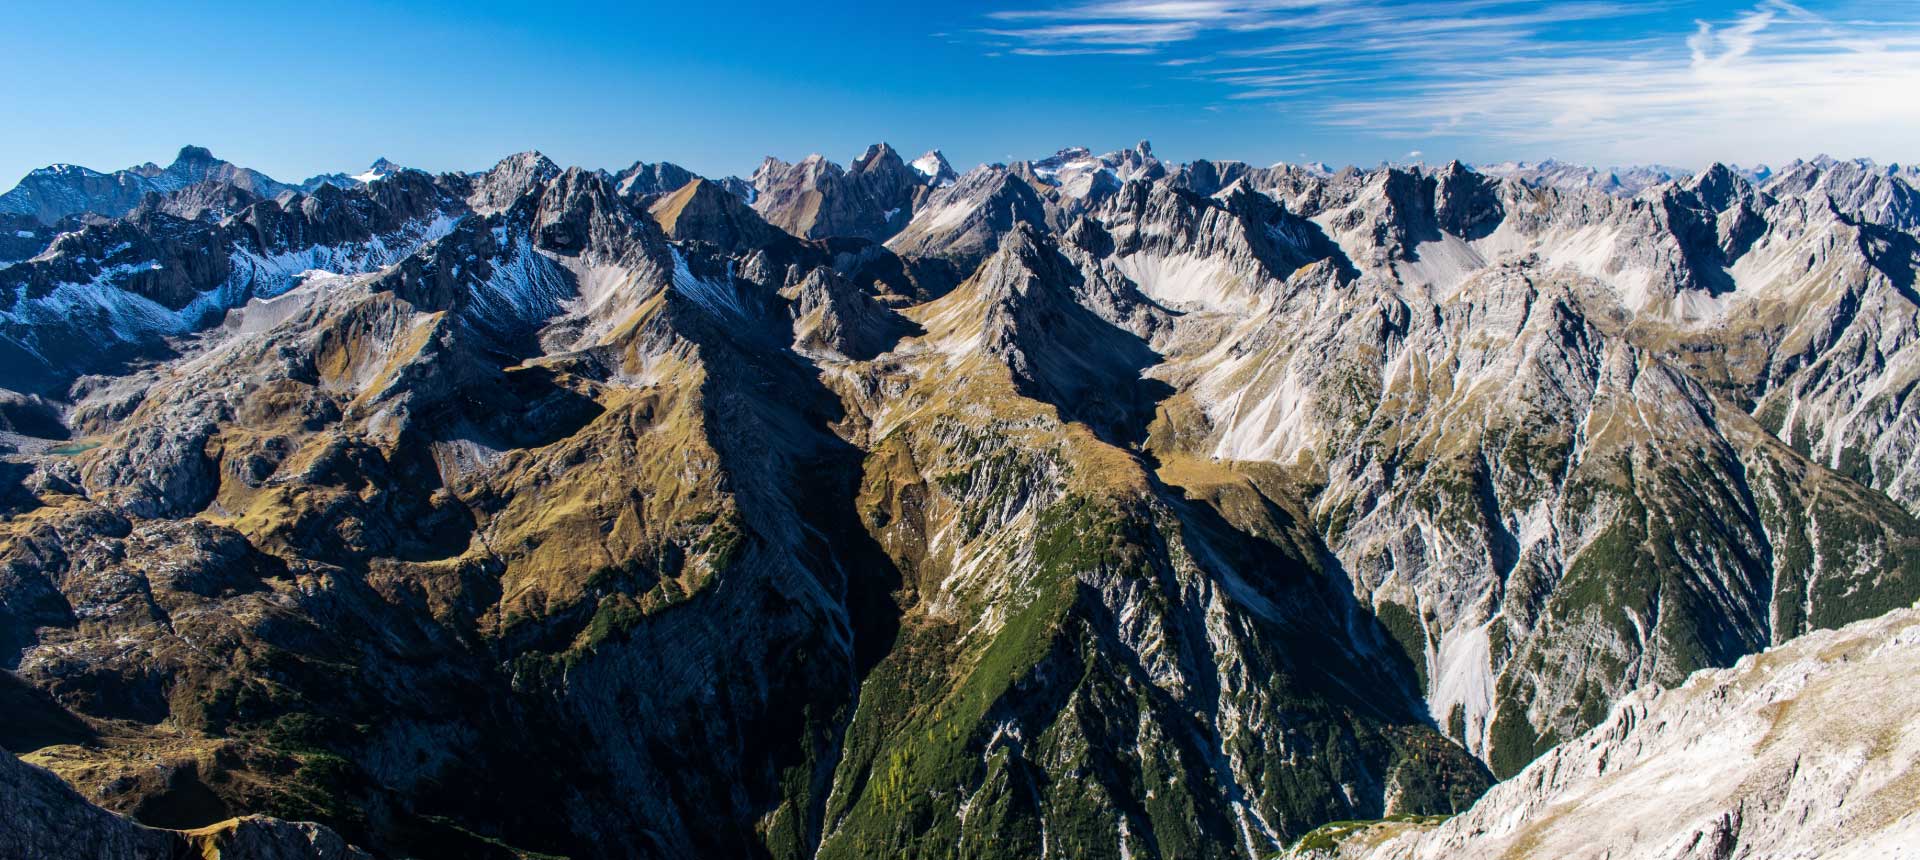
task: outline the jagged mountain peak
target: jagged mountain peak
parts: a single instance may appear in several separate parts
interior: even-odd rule
[[[695,176],[671,193],[668,197],[687,199],[696,199],[717,204],[733,196],[717,183],[704,177]]]
[[[1239,161],[1216,162],[1204,159],[1199,159],[1179,166],[1169,177],[1172,184],[1202,194],[1211,195],[1244,178],[1252,172],[1251,166]]]
[[[946,187],[959,179],[957,173],[939,149],[932,149],[913,161],[910,166],[930,184],[936,187]]]
[[[1012,262],[1027,272],[1032,272],[1043,265],[1055,261],[1054,248],[1045,228],[1023,220],[1017,220],[1003,233],[999,246],[989,262],[993,264]]]
[[[194,219],[209,217],[217,221],[263,200],[260,196],[233,183],[215,180],[206,180],[164,195],[158,192],[150,192],[143,198],[141,203],[128,217],[136,219],[143,210],[163,210],[183,218]],[[283,192],[290,195],[298,192]]]
[[[1092,150],[1085,146],[1069,146],[1061,148],[1051,155],[1044,158],[1032,161],[1036,168],[1055,169],[1072,162],[1092,158]]]
[[[815,153],[792,166],[769,156],[750,180],[755,191],[751,205],[771,224],[800,238],[853,237],[883,242],[906,224],[919,200],[924,183],[890,146],[884,143],[872,145],[847,169]]]
[[[27,175],[34,176],[90,175],[96,176],[105,175],[80,165],[61,163],[57,163],[34,169]],[[156,165],[153,170],[159,170]],[[148,166],[152,166],[150,162]]]
[[[621,195],[638,198],[675,191],[697,178],[691,171],[669,162],[651,163],[638,161],[614,176]]]
[[[1684,182],[1683,187],[1696,195],[1717,211],[1726,209],[1734,200],[1751,194],[1753,189],[1750,183],[1743,177],[1723,163],[1715,162]]]
[[[764,174],[789,167],[788,163],[772,155],[766,155],[756,167],[754,172],[750,175],[750,179],[756,180]]]
[[[1077,307],[1071,285],[1080,278],[1043,228],[1019,220],[1003,233],[995,249],[984,260],[972,276],[936,304],[960,310],[944,310],[935,315],[963,320],[958,335],[984,334],[989,349],[997,354],[1017,349],[1023,341],[1031,348],[1034,338],[1050,320],[1059,321],[1071,305]]]
[[[791,166],[808,177],[838,177],[847,174],[847,168],[820,153],[810,153]]]
[[[1469,239],[1479,238],[1492,231],[1503,218],[1504,214],[1498,192],[1499,180],[1484,176],[1472,170],[1456,159],[1434,173],[1435,189],[1434,213],[1440,229],[1453,235]]]
[[[859,157],[849,164],[849,172],[857,174],[877,170],[894,170],[905,165],[898,152],[890,144],[879,142],[868,146]]]
[[[816,267],[796,282],[783,288],[779,293],[789,301],[796,347],[804,351],[823,351],[831,355],[859,360],[871,359],[890,348],[911,329],[911,324],[893,310],[882,304],[847,277],[829,267]]]
[[[545,178],[549,178],[561,172],[561,168],[554,162],[538,150],[526,150],[503,157],[488,173],[504,171],[521,172]]]
[[[185,145],[178,152],[174,161],[174,166],[187,165],[209,165],[220,161],[207,148],[195,145]]]
[[[1624,197],[1631,197],[1649,188],[1688,177],[1691,172],[1680,168],[1657,165],[1619,166],[1600,168],[1549,158],[1537,162],[1517,161],[1479,165],[1477,169],[1491,176],[1514,179],[1531,186],[1556,188],[1563,190],[1586,189]]]
[[[476,178],[468,204],[477,211],[486,212],[500,211],[535,192],[564,173],[560,167],[539,151],[530,150],[504,157],[492,168]]]
[[[1829,199],[1837,210],[1855,218],[1861,218],[1911,231],[1920,228],[1920,189],[1916,189],[1920,174],[1908,169],[1904,171],[1881,167],[1863,158],[1844,162],[1825,157],[1809,161],[1798,161],[1765,179],[1761,188],[1769,194],[1791,197],[1819,194]]]
[[[1022,309],[1032,309],[1044,315],[1044,308],[1074,301],[1066,283],[1077,278],[1044,229],[1019,220],[1001,234],[996,244],[966,280],[928,306],[928,317],[947,321],[936,333],[965,339],[963,349],[971,347],[973,337],[983,331],[1003,347],[1012,342],[1012,328],[1039,317],[1026,315]]]
[[[1122,182],[1136,178],[1157,179],[1166,173],[1159,161],[1150,155],[1151,147],[1143,141],[1141,146],[1096,157],[1087,147],[1068,147],[1044,159],[1015,165],[1016,169],[1031,182],[1056,189],[1059,196],[1081,207],[1095,205]]]
[[[1278,297],[1278,286],[1301,268],[1321,259],[1334,258],[1337,270],[1350,268],[1337,247],[1314,225],[1241,178],[1212,195],[1203,195],[1175,183],[1132,180],[1093,214],[1112,234],[1114,268],[1143,294],[1169,307],[1243,311]]]
[[[669,237],[678,240],[698,240],[736,251],[762,247],[773,241],[779,233],[735,195],[716,183],[704,178],[695,178],[679,189],[661,197],[649,207],[649,213]]]
[[[382,179],[406,169],[384,157],[377,157],[364,172],[349,177],[355,181],[365,185]]]
[[[1128,446],[1140,443],[1156,400],[1168,393],[1165,385],[1142,377],[1142,372],[1160,359],[1140,336],[1114,323],[1086,304],[1094,298],[1085,274],[1043,227],[1022,221],[1010,228],[972,277],[945,296],[923,308],[919,315],[934,341],[962,362],[990,361],[1008,373],[1013,386],[1025,396],[1050,405],[1066,421],[1081,425],[1109,444]]]
[[[1226,205],[1231,211],[1265,213],[1285,207],[1265,194],[1256,189],[1252,183],[1243,178],[1234,180],[1213,194],[1205,196],[1217,199]],[[1148,184],[1136,181],[1131,185],[1144,185]]]
[[[984,165],[966,173],[950,186],[932,190],[916,208],[912,220],[897,234],[887,240],[887,247],[910,261],[923,296],[938,296],[965,278],[997,248],[1002,237],[1022,222],[1044,226],[1048,220],[1048,209],[1030,184],[1003,167]]]

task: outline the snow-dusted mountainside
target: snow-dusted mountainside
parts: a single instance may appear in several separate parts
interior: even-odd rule
[[[57,728],[0,738],[98,805],[151,825],[184,830],[251,813],[320,822],[379,856],[1134,857],[1267,858],[1329,821],[1452,814],[1558,745],[1564,758],[1647,685],[1673,685],[1801,636],[1909,606],[1920,596],[1920,217],[1908,171],[1821,158],[1765,174],[1717,166],[1634,190],[1427,166],[1367,169],[1161,160],[1147,144],[954,171],[937,151],[910,162],[880,143],[850,162],[766,160],[750,179],[708,179],[666,162],[592,171],[522,152],[476,174],[382,168],[369,180],[269,190],[235,167],[142,196],[115,217],[15,214],[23,249],[0,268],[0,642],[12,696],[0,708]]]
[[[1703,670],[1672,690],[1640,689],[1616,704],[1604,722],[1543,756],[1509,781],[1493,788],[1472,809],[1433,829],[1390,823],[1353,831],[1328,855],[1375,860],[1471,860],[1508,857],[1599,858],[1906,858],[1920,851],[1920,723],[1911,719],[1920,664],[1920,611],[1907,609],[1831,631],[1816,632],[1741,660],[1730,669]]]
[[[13,188],[0,196],[0,212],[33,216],[45,224],[54,224],[64,216],[88,213],[117,217],[137,207],[147,194],[167,194],[211,180],[260,198],[270,197],[289,187],[259,173],[216,158],[203,147],[183,146],[173,163],[163,169],[151,163],[107,174],[70,164],[57,164],[32,171]]]
[[[236,209],[249,202],[270,199],[287,192],[311,193],[324,184],[344,188],[362,186],[403,169],[384,158],[377,159],[367,171],[351,176],[340,173],[318,175],[296,185],[279,182],[259,172],[216,158],[205,147],[185,146],[165,169],[151,163],[106,174],[77,165],[57,164],[32,171],[13,188],[0,196],[0,213],[28,216],[45,225],[55,225],[64,217],[87,214],[118,218],[140,206],[149,193],[171,198],[170,203],[181,207],[183,196],[191,200],[196,190],[199,196],[217,196],[241,201]],[[201,207],[187,217],[197,217]]]

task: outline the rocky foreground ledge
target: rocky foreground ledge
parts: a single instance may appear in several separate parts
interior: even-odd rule
[[[16,860],[225,860],[369,860],[370,856],[322,825],[249,815],[186,832],[147,827],[88,802],[54,774],[0,751],[0,850],[0,857]]]
[[[1340,840],[1303,838],[1293,856],[1410,860],[1489,858],[1828,858],[1920,858],[1920,721],[1913,717],[1920,704],[1920,610],[1905,609],[1836,630],[1815,632],[1741,661],[1730,669],[1700,671],[1676,689],[1642,688],[1616,705],[1605,722],[1538,759],[1516,776],[1494,787],[1467,812],[1436,826],[1403,821],[1339,828]]]

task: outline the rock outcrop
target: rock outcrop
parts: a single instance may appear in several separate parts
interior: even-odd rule
[[[371,856],[343,840],[331,830],[313,823],[283,821],[262,816],[247,816],[184,832],[145,827],[93,805],[51,773],[0,751],[0,792],[8,799],[0,811],[0,855],[21,860],[54,860],[58,858],[87,858],[91,860],[179,860],[183,858],[247,858],[251,860],[372,860]]]
[[[671,239],[696,240],[710,243],[733,252],[744,252],[765,247],[784,234],[769,225],[740,199],[717,184],[704,179],[694,179],[670,193],[660,196],[647,211]]]

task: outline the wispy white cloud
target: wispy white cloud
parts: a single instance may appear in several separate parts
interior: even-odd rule
[[[1222,79],[1225,83],[1245,87],[1273,87],[1313,83],[1322,83],[1337,79],[1333,72],[1326,71],[1313,71],[1289,74],[1264,74],[1229,76]]]
[[[1236,92],[1230,94],[1226,97],[1231,100],[1258,100],[1269,101],[1297,95],[1308,89],[1302,85],[1292,87],[1274,87]]]
[[[1242,58],[1281,57],[1315,53],[1335,50],[1343,46],[1339,40],[1330,40],[1310,41],[1302,40],[1248,48],[1239,48],[1223,51],[1223,55]]]
[[[1392,94],[1331,101],[1317,110],[1322,122],[1408,138],[1444,134],[1501,142],[1514,148],[1593,160],[1702,162],[1712,160],[1775,161],[1831,150],[1846,154],[1911,152],[1920,134],[1920,60],[1920,28],[1911,22],[1832,22],[1778,0],[1761,4],[1730,23],[1699,22],[1680,50],[1578,57],[1519,57],[1411,84]]]
[[[1051,57],[1103,55],[1118,56],[1136,56],[1154,53],[1151,48],[1114,46],[1110,47],[1035,48],[1014,48],[1011,53],[1018,56]]]
[[[1059,24],[1017,29],[988,29],[981,31],[986,34],[1044,45],[1157,45],[1188,40],[1195,37],[1201,28],[1189,22],[1144,23],[1140,22],[1102,22],[1098,23]]]
[[[1209,36],[1250,37],[1263,33],[1294,36],[1280,44],[1236,46],[1231,52],[1244,56],[1294,54],[1333,48],[1359,40],[1403,39],[1453,31],[1497,32],[1505,38],[1528,35],[1519,28],[1620,16],[1648,7],[1616,0],[1566,0],[1540,9],[1524,0],[1434,0],[1425,3],[1402,0],[1108,0],[1074,5],[997,11],[986,15],[996,25],[980,28],[978,34],[1037,46],[1126,44],[1159,49]],[[1307,46],[1297,46],[1301,32],[1316,34]]]
[[[1488,148],[1606,161],[1775,160],[1817,152],[1913,154],[1920,131],[1920,6],[1893,4],[1863,15],[1826,14],[1814,5],[1853,0],[1759,0],[1745,11],[1679,24],[1644,0],[1094,0],[995,12],[979,34],[1012,43],[1014,53],[1032,56],[1146,55],[1193,85],[1218,88],[1204,100],[1284,105],[1293,118],[1382,138],[1448,138]]]
[[[1278,0],[1243,2],[1228,0],[1113,0],[1050,8],[993,12],[987,16],[997,20],[1155,20],[1205,23],[1238,22],[1281,11],[1314,7],[1322,4],[1326,0]]]

